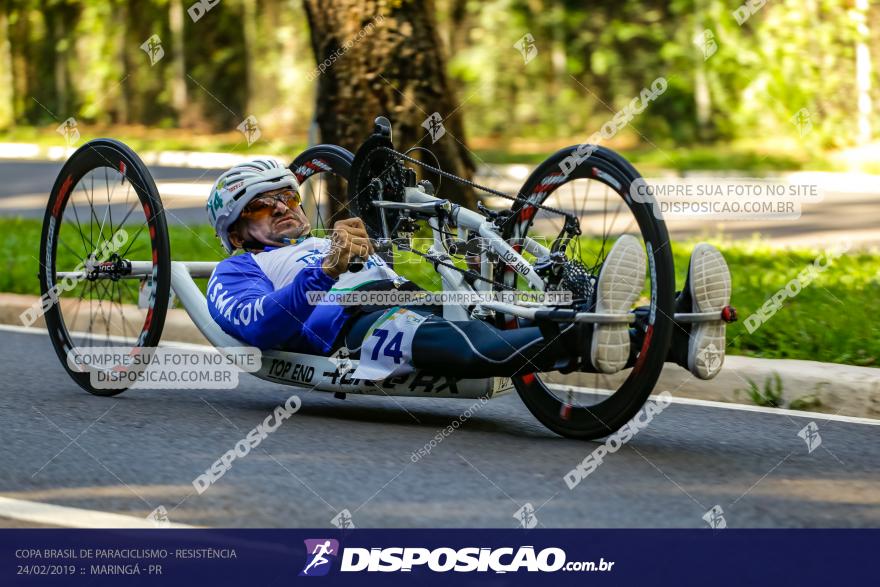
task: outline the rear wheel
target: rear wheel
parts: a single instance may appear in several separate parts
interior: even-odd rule
[[[335,221],[346,218],[351,214],[347,200],[348,182],[354,157],[351,152],[339,146],[322,144],[306,149],[292,161],[289,167],[300,184],[300,191],[303,201],[303,208],[312,226],[312,235],[319,237],[325,237]]]
[[[91,393],[104,396],[117,395],[128,387],[118,385],[104,385],[96,378],[97,369],[86,367],[85,349],[92,347],[111,347],[129,355],[146,353],[159,343],[170,295],[170,250],[164,210],[154,181],[140,158],[124,144],[111,139],[97,139],[84,144],[65,163],[51,191],[42,227],[39,276],[45,319],[50,339],[64,367],[75,382]],[[121,364],[101,363],[101,371],[132,372],[142,369],[143,362],[127,359]],[[140,280],[130,278],[133,268],[146,277]]]
[[[512,379],[521,398],[536,418],[553,431],[564,436],[583,439],[601,438],[615,432],[638,412],[653,389],[665,361],[673,329],[674,281],[673,262],[665,223],[656,217],[650,205],[634,201],[630,196],[630,185],[641,176],[626,160],[612,151],[600,147],[566,175],[560,165],[576,152],[577,147],[569,147],[558,152],[543,162],[527,180],[520,193],[528,202],[515,202],[503,231],[504,238],[521,252],[527,237],[550,249],[555,241],[565,256],[566,267],[578,267],[574,274],[598,276],[605,258],[617,238],[624,234],[635,236],[645,248],[648,262],[644,288],[637,304],[643,319],[629,330],[640,344],[633,365],[614,375],[576,371],[571,373],[525,373]],[[556,211],[569,212],[577,221],[581,234],[567,241],[556,241],[565,226],[565,217]],[[508,287],[523,287],[521,277],[508,266],[501,263],[495,276]],[[516,328],[517,321],[508,316],[500,316],[499,327]],[[523,251],[527,260],[536,261],[535,255]],[[547,205],[558,211],[538,208],[532,204]],[[589,350],[585,349],[586,360],[589,364]]]

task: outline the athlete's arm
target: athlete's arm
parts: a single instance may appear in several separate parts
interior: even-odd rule
[[[275,347],[294,338],[303,337],[317,347],[328,347],[331,342],[323,345],[327,336],[323,328],[315,329],[311,319],[316,306],[309,303],[307,291],[328,291],[336,281],[322,270],[320,262],[303,268],[288,285],[276,290],[271,281],[248,254],[221,261],[210,280],[207,291],[207,298],[210,314],[225,332],[249,344],[262,348]]]

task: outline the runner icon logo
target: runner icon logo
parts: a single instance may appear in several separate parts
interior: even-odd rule
[[[702,519],[707,522],[712,529],[723,529],[727,527],[727,524],[722,507],[719,505],[715,505],[702,516]]]
[[[322,576],[327,575],[332,565],[332,561],[338,556],[339,550],[339,544],[337,540],[333,539],[304,539],[306,550],[306,563],[299,576]]]
[[[345,530],[348,529],[354,529],[355,525],[353,524],[352,515],[348,509],[342,509],[331,521],[331,523],[338,528]]]
[[[803,428],[798,432],[798,436],[802,438],[807,445],[808,453],[812,453],[817,448],[821,445],[822,441],[821,435],[819,434],[818,427],[814,421],[811,421]]]
[[[535,515],[535,510],[531,503],[526,503],[512,516],[517,519],[522,527],[528,529],[534,528],[539,521]]]

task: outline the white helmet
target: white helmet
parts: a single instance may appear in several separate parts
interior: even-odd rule
[[[214,184],[206,208],[209,219],[227,252],[232,253],[235,249],[228,237],[228,229],[238,218],[245,206],[254,198],[264,192],[287,187],[298,191],[299,186],[294,174],[287,168],[272,159],[259,159],[236,165],[221,175]]]

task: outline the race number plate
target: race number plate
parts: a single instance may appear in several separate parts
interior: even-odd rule
[[[367,333],[361,348],[359,364],[353,375],[356,378],[370,380],[381,380],[393,375],[407,374],[415,370],[411,363],[413,338],[417,329],[428,317],[404,308],[392,308],[376,321]]]

